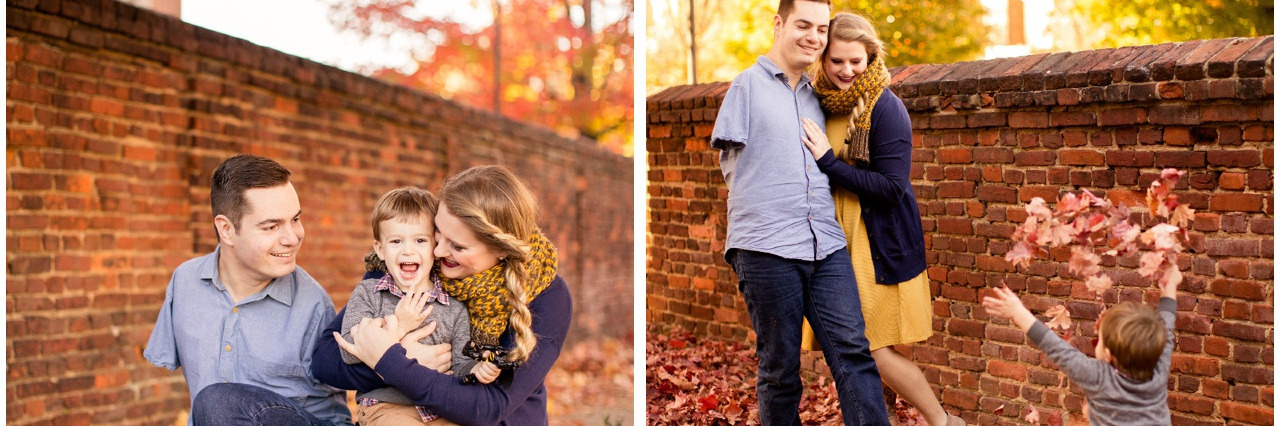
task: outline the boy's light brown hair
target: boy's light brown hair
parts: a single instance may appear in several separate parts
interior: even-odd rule
[[[830,7],[832,4],[830,0],[779,0],[779,5],[777,11],[777,13],[782,20],[785,21],[789,15],[794,9],[795,1],[811,1],[825,4]]]
[[[1124,302],[1107,309],[1100,320],[1100,329],[1104,346],[1111,352],[1113,366],[1129,377],[1141,381],[1149,380],[1153,375],[1156,365],[1162,354],[1166,341],[1166,327],[1162,318],[1152,309],[1145,305],[1133,302]]]
[[[371,222],[374,239],[380,241],[380,222],[397,218],[415,218],[425,216],[426,224],[434,228],[433,220],[439,204],[438,199],[431,193],[418,187],[408,186],[394,189],[382,195],[375,206],[371,215]]]

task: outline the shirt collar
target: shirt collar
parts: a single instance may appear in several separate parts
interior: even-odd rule
[[[282,277],[278,277],[270,282],[263,291],[245,298],[240,304],[252,302],[268,296],[291,307],[297,284],[295,278],[297,270],[295,271]],[[214,286],[220,291],[227,292],[226,286],[220,281],[218,274],[218,262],[221,247],[219,243],[211,255],[207,257],[207,261],[202,263],[197,270],[200,278]]]
[[[427,297],[427,302],[436,301],[443,305],[449,305],[448,294],[443,290],[442,283],[437,274],[432,271],[430,279],[435,285],[433,290]],[[381,278],[374,286],[374,291],[389,291],[392,295],[403,298],[406,294],[396,286],[389,272]]]
[[[760,55],[757,60],[757,64],[761,66],[765,71],[785,82],[789,81],[789,76],[765,55]],[[807,72],[802,72],[798,83],[798,87],[804,87],[811,84],[811,80]]]

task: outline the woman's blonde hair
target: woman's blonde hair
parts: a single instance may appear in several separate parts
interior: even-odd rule
[[[524,264],[530,257],[529,239],[537,229],[538,204],[531,192],[512,172],[503,166],[476,166],[447,179],[440,191],[441,204],[471,230],[480,241],[497,254],[504,267],[508,301],[512,309],[509,324],[514,332],[515,347],[509,352],[508,360],[524,363],[537,343],[531,328],[531,314],[528,308],[524,283],[529,277]]]
[[[828,31],[828,49],[824,50],[821,63],[825,67],[825,61],[832,41],[854,42],[862,43],[868,54],[867,61],[868,65],[874,62],[883,51],[883,41],[878,38],[878,33],[871,21],[859,14],[848,12],[840,12],[831,18]],[[851,117],[860,117],[869,106],[864,102],[860,101],[852,108]],[[826,72],[820,68],[819,72]]]

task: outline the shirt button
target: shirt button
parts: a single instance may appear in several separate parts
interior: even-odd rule
[[[230,345],[226,345],[225,347],[225,351],[229,352],[230,350],[231,352],[231,347]]]
[[[235,307],[232,309],[232,313],[238,313],[238,307]]]

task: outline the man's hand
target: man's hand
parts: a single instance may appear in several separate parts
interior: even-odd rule
[[[372,368],[377,365],[384,353],[396,342],[395,333],[397,320],[394,315],[383,318],[365,318],[351,328],[350,333],[352,337],[352,341],[345,340],[340,333],[334,332],[335,339],[340,348],[354,355],[364,363]]]

